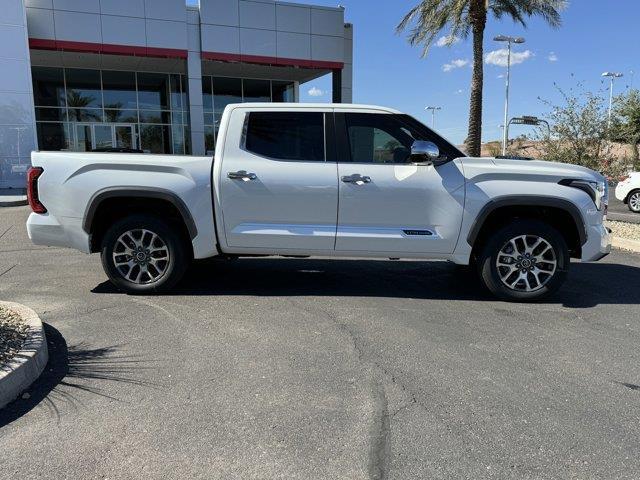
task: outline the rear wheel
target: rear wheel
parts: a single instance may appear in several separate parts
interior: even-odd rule
[[[628,207],[632,212],[636,213],[640,213],[640,190],[636,190],[632,192],[631,192],[629,196],[628,195],[627,203]]]
[[[486,287],[495,295],[502,299],[512,301],[527,301],[539,299],[556,291],[564,282],[570,261],[568,249],[565,240],[558,231],[546,223],[535,220],[519,220],[500,230],[488,240],[480,255],[478,263],[479,274]]]
[[[189,264],[189,258],[184,238],[175,230],[162,220],[150,215],[133,215],[116,222],[106,233],[102,243],[101,256],[103,267],[111,282],[120,289],[128,293],[141,294],[167,291],[181,279]]]

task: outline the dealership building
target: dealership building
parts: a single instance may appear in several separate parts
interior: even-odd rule
[[[199,6],[186,6],[184,0],[3,0],[0,15],[0,182],[0,188],[22,188],[32,149],[84,151],[113,148],[131,148],[153,153],[207,155],[212,153],[222,112],[227,104],[252,101],[281,102],[298,100],[300,84],[328,74],[332,75],[333,102],[350,102],[352,95],[352,25],[344,23],[344,9],[266,0],[200,0]]]

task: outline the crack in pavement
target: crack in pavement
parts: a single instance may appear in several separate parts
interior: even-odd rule
[[[369,365],[383,377],[389,379],[391,383],[397,386],[408,400],[406,403],[390,414],[388,407],[388,401],[383,382],[373,377],[372,389],[374,405],[373,421],[371,431],[368,470],[369,477],[373,480],[383,480],[388,477],[391,452],[390,434],[391,436],[390,421],[401,412],[414,406],[418,406],[427,411],[427,407],[419,401],[417,396],[411,390],[386,368],[365,352],[365,343],[357,336],[356,332],[345,323],[338,320],[337,315],[326,309],[318,306],[313,309],[299,304],[293,300],[288,300],[291,305],[309,314],[321,313],[349,338],[360,363]]]
[[[1,273],[0,272],[0,277],[1,277],[12,270],[14,268],[19,264],[14,264],[6,270]]]
[[[2,239],[13,227],[13,225],[11,225],[1,234],[0,235],[0,239]]]

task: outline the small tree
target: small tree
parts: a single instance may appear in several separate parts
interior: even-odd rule
[[[537,131],[537,135],[541,142],[541,150],[542,158],[548,160],[581,165],[610,175],[614,174],[615,166],[607,147],[607,109],[605,99],[597,93],[580,91],[576,92],[572,89],[567,92],[556,86],[563,100],[563,105],[555,105],[548,101],[540,100],[551,109],[546,117],[550,124],[550,133],[546,129]]]
[[[638,145],[640,142],[640,92],[636,89],[632,89],[618,96],[615,100],[615,107],[613,120],[610,134],[612,138],[628,144],[630,153],[630,160],[635,171],[640,170],[640,156],[638,150]]]

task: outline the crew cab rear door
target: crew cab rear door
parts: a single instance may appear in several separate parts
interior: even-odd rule
[[[382,112],[341,112],[337,110],[335,116],[339,186],[339,206],[336,252],[359,254],[363,252],[394,255],[448,254],[454,251],[460,230],[464,205],[464,178],[460,162],[450,161],[464,154],[432,131],[409,116]],[[439,148],[443,159],[435,164],[415,163],[410,154],[414,140],[433,141]]]
[[[327,143],[325,124],[333,121],[331,110],[264,108],[237,108],[232,111],[226,135],[218,185],[227,248],[234,253],[275,253],[299,250],[301,254],[334,250],[337,213],[338,189],[337,168],[334,157],[329,151],[335,145]]]

